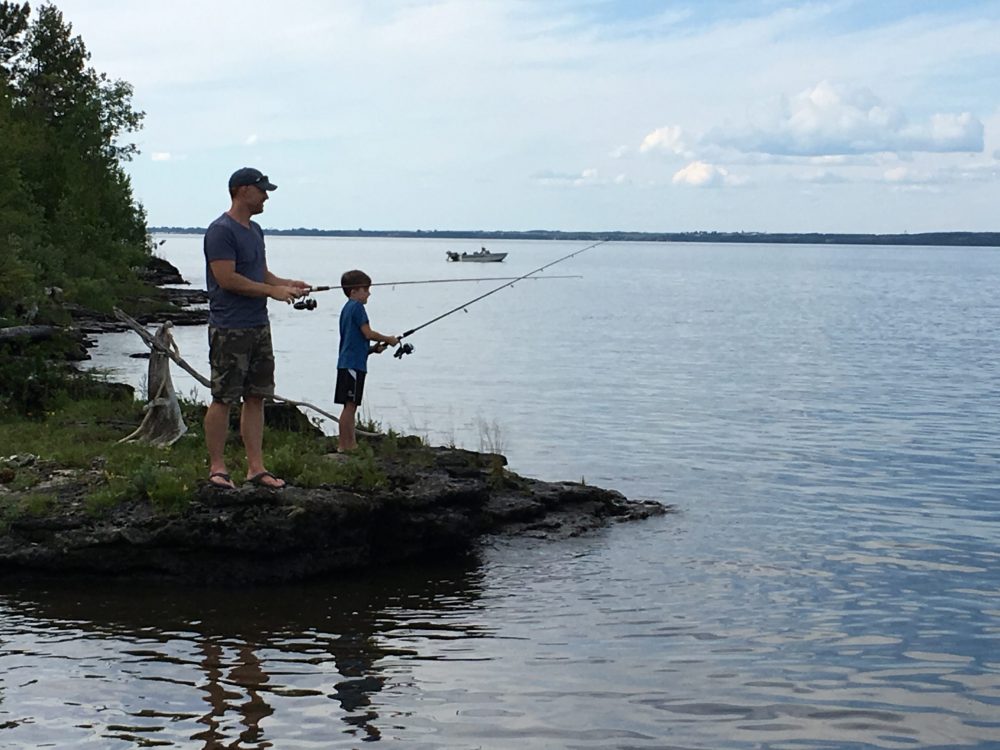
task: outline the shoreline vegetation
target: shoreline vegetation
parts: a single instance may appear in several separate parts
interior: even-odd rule
[[[0,420],[0,443],[18,453],[0,456],[0,578],[42,576],[174,580],[198,584],[284,582],[399,563],[408,560],[468,554],[487,536],[513,534],[552,539],[578,536],[615,522],[651,518],[671,511],[659,502],[630,500],[616,492],[578,482],[544,482],[510,473],[503,455],[425,445],[419,438],[388,432],[359,438],[359,450],[349,455],[336,453],[336,438],[326,436],[295,407],[270,403],[266,409],[265,453],[269,466],[291,482],[284,490],[264,488],[240,480],[247,470],[237,430],[231,429],[225,452],[239,489],[223,490],[209,485],[201,424],[205,405],[184,401],[179,404],[191,429],[168,447],[119,442],[143,419],[143,403],[133,400],[131,387],[108,384],[104,394],[84,393],[47,416],[44,422]]]
[[[278,229],[268,228],[265,233],[271,236],[377,238],[501,240],[542,240],[636,242],[789,244],[944,246],[1000,247],[1000,232],[967,232],[963,231],[890,234],[852,233],[790,233],[702,231],[686,232],[645,232],[611,231],[604,232],[541,230],[514,231],[494,230],[374,230],[316,229],[308,228]],[[150,234],[204,234],[205,227],[149,227]]]

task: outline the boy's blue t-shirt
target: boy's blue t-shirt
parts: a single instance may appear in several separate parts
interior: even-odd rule
[[[369,322],[365,307],[360,301],[349,299],[341,310],[339,322],[340,338],[338,369],[352,369],[357,371],[366,372],[369,353],[369,342],[362,332],[361,327]]]
[[[219,286],[211,271],[210,262],[216,260],[234,260],[236,272],[254,281],[263,282],[267,268],[263,232],[257,223],[251,221],[249,229],[227,215],[223,214],[208,227],[204,239],[207,290],[210,302],[209,325],[218,328],[246,328],[268,325],[267,297],[251,297],[230,292]]]

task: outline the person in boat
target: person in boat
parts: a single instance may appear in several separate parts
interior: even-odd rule
[[[362,401],[367,369],[367,361],[370,354],[383,352],[387,346],[396,346],[399,342],[398,337],[385,335],[371,329],[365,306],[370,296],[371,278],[361,270],[352,270],[344,273],[341,278],[341,286],[348,299],[341,311],[339,322],[340,339],[334,402],[343,406],[339,420],[338,439],[338,452],[347,452],[357,448],[355,423],[357,408]]]
[[[204,249],[209,307],[209,352],[212,400],[204,418],[205,439],[209,457],[209,482],[218,488],[233,489],[235,485],[226,469],[224,453],[231,405],[242,400],[240,429],[248,464],[247,482],[279,490],[286,483],[265,469],[262,452],[264,399],[274,394],[274,359],[267,308],[268,298],[287,303],[306,294],[310,286],[303,281],[278,277],[268,269],[263,231],[250,217],[262,213],[269,192],[277,188],[266,175],[254,168],[244,167],[233,173],[228,181],[231,207],[208,226],[204,239]]]

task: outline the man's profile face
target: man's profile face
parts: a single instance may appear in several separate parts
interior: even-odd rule
[[[264,203],[268,198],[267,192],[254,185],[240,186],[238,195],[241,201],[249,210],[252,216],[263,212]]]

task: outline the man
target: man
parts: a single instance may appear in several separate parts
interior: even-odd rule
[[[242,399],[240,429],[248,464],[247,482],[280,490],[286,484],[264,468],[262,449],[264,399],[274,393],[274,361],[267,310],[268,298],[288,303],[305,294],[309,287],[305,282],[277,277],[268,269],[262,228],[250,218],[262,212],[269,193],[277,188],[263,172],[245,166],[233,173],[229,180],[231,207],[208,227],[204,239],[207,285],[210,304],[209,335],[212,401],[206,412],[204,426],[210,465],[209,482],[218,488],[236,488],[225,466],[224,449],[228,431],[230,406]]]

